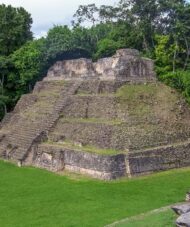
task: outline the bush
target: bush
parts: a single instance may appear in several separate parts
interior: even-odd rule
[[[189,103],[190,103],[190,71],[179,71],[175,72],[170,72],[164,75],[160,76],[160,80],[167,84],[168,85],[180,91],[186,98]]]
[[[96,60],[100,58],[112,56],[116,51],[117,50],[123,47],[123,44],[121,42],[117,42],[113,40],[107,39],[108,38],[104,39],[98,42],[97,47],[97,51],[93,58]]]

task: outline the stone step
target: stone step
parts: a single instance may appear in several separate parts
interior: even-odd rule
[[[21,137],[25,138],[28,138],[32,136],[32,137],[40,134],[42,132],[40,131],[25,131],[25,133],[22,129],[22,131],[18,131],[18,135],[16,132],[13,134],[6,135],[8,136],[6,137],[13,138],[23,138]]]
[[[142,152],[147,152],[155,150],[156,152],[156,150],[165,149],[169,148],[176,147],[184,145],[186,145],[190,144],[190,139],[187,139],[187,140],[174,143],[170,144],[157,146],[155,147],[151,147],[144,149],[135,151],[135,153]]]
[[[31,143],[31,139],[33,139],[32,137],[29,141],[29,139],[25,140],[13,139],[8,139],[6,145],[10,146],[8,145],[12,144],[12,146],[16,145],[19,146],[17,145],[22,146],[26,144],[27,145]]]
[[[29,135],[20,135],[16,136],[12,135],[14,136],[9,136],[8,139],[18,141],[16,140],[23,141],[28,141],[35,137],[39,136],[41,134],[33,134]]]
[[[58,83],[47,83],[39,82],[36,86],[32,95],[23,98],[23,103],[31,97],[36,98],[35,102],[33,106],[27,105],[27,109],[22,113],[18,113],[12,116],[11,123],[9,127],[10,131],[6,136],[7,142],[3,139],[1,143],[6,149],[11,143],[13,147],[19,147],[13,152],[12,158],[18,160],[22,160],[27,153],[28,150],[31,146],[34,140],[43,132],[47,132],[52,128],[59,117],[60,112],[68,102],[69,94],[73,95],[80,84],[79,82],[74,84],[68,83],[66,87],[63,88],[63,85]],[[46,103],[48,100],[49,106],[44,105],[43,112],[41,110],[40,104],[42,105]],[[58,96],[52,96],[50,92],[54,92],[60,95]],[[34,115],[34,119],[32,119],[32,114]],[[31,120],[30,116],[31,114]],[[15,121],[12,120],[15,119]]]
[[[20,140],[18,141],[28,141],[35,137],[39,136],[41,134],[32,134],[30,135],[17,135],[19,136],[15,135],[17,136],[13,135],[11,137],[11,134],[8,138],[7,136],[8,139],[14,141],[12,140],[16,141]]]
[[[16,145],[20,144],[24,144],[31,143],[31,139],[34,139],[32,138],[12,138],[9,140],[11,143],[18,144]]]

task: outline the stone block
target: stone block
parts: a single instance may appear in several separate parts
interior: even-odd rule
[[[149,59],[141,58],[137,50],[129,49],[121,49],[123,50],[118,50],[116,54],[112,57],[100,59],[97,62],[93,63],[92,60],[83,58],[74,60],[67,60],[56,62],[49,70],[47,76],[44,80],[47,81],[52,80],[56,80],[85,79],[110,80],[116,80],[125,81],[129,80],[134,81],[142,78],[148,80],[155,80],[154,66],[153,61]]]
[[[186,204],[176,205],[171,207],[172,209],[172,211],[173,209],[175,213],[179,215],[189,212],[190,212],[190,203],[184,203]]]

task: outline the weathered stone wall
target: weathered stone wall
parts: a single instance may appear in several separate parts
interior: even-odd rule
[[[106,156],[94,154],[89,153],[80,151],[76,151],[58,146],[48,145],[39,145],[35,152],[34,151],[33,165],[38,167],[47,169],[53,171],[61,171],[65,169],[70,171],[89,175],[93,177],[107,180],[114,179],[121,177],[126,175],[125,156],[121,154],[113,156]]]
[[[91,79],[93,80],[84,80],[81,84],[79,88],[77,93],[80,94],[101,94],[112,93],[116,92],[118,88],[119,88],[127,82],[123,81],[105,81],[95,80]]]
[[[109,119],[113,119],[117,117],[116,100],[114,97],[104,96],[73,96],[75,97],[71,97],[71,100],[70,105],[67,106],[63,109],[62,114],[65,118],[71,117],[70,118],[76,117],[77,118],[96,118]]]
[[[84,152],[65,150],[64,153],[65,161],[64,159],[65,164],[65,168],[71,171],[77,172],[90,175],[93,177],[110,180],[108,179],[115,179],[126,175],[125,158],[125,156],[121,154],[120,155],[110,156],[106,156],[94,154],[92,154]]]
[[[80,143],[84,145],[93,145],[100,148],[104,149],[109,148],[113,148],[112,145],[112,136],[114,129],[114,127],[109,125],[92,123],[84,123],[86,124],[80,123],[69,123],[65,122],[65,123],[57,125],[56,132],[55,134],[50,134],[49,136],[50,140],[58,142],[70,141],[74,141]]]
[[[55,172],[60,171],[64,169],[64,155],[60,148],[55,146],[54,147],[50,146],[47,146],[39,145],[32,148],[32,160],[34,166],[42,168]]]
[[[83,152],[81,146],[81,151],[65,148],[63,146],[57,145],[42,144],[37,147],[34,152],[33,161],[33,165],[42,168],[52,171],[59,172],[64,170],[68,170],[74,172],[88,175],[95,178],[103,179],[108,180],[115,179],[121,177],[128,176],[128,177],[151,173],[159,171],[167,170],[177,168],[185,167],[190,165],[190,142],[170,146],[160,147],[139,152],[134,153],[130,153],[127,155],[121,154],[109,156],[100,155],[91,153]]]
[[[144,151],[134,153],[130,153],[128,156],[128,162],[131,176],[135,175],[146,174],[157,171],[167,170],[175,168],[180,168],[185,167],[190,165],[190,142],[185,142],[187,143],[184,143],[162,147],[155,148]]]
[[[85,59],[83,58],[75,60],[66,60],[57,62],[49,69],[47,77],[43,80],[58,80],[79,79],[89,79],[112,80],[126,80],[124,81],[131,80],[155,80],[155,74],[153,68],[153,61],[145,58],[141,58],[139,53],[137,50],[127,49],[123,49],[118,51],[113,57],[101,59],[94,63],[89,59]]]
[[[90,119],[86,118],[80,119],[70,118],[61,118],[57,123],[51,133],[49,133],[48,137],[51,141],[55,142],[59,142],[69,141],[78,142],[84,145],[92,145],[98,148],[107,149],[112,149],[117,150],[122,152],[127,150],[131,150],[131,152],[136,152],[136,150],[143,150],[149,148],[161,146],[165,146],[174,143],[181,142],[187,140],[188,136],[187,134],[179,131],[175,133],[175,131],[171,133],[171,128],[158,127],[155,125],[146,125],[146,130],[144,124],[138,125],[128,125],[128,122],[119,122],[112,120],[98,119]],[[175,125],[172,126],[175,127]]]

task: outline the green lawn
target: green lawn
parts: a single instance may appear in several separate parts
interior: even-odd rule
[[[146,214],[144,215],[131,218],[129,220],[123,221],[120,223],[113,225],[115,227],[174,227],[175,225],[175,220],[177,217],[174,212],[170,209],[169,209],[165,211],[156,212],[151,214]]]
[[[11,164],[0,162],[0,226],[5,227],[9,226],[14,227],[36,227],[40,226],[45,227],[64,226],[80,226],[78,227],[92,226],[96,227],[103,226],[128,217],[133,216],[158,208],[172,204],[183,200],[186,192],[190,187],[190,169],[175,170],[152,175],[148,177],[143,177],[131,180],[124,179],[116,182],[104,182],[81,177],[77,178],[73,178],[66,176],[56,175],[46,171],[33,168],[18,168]]]

